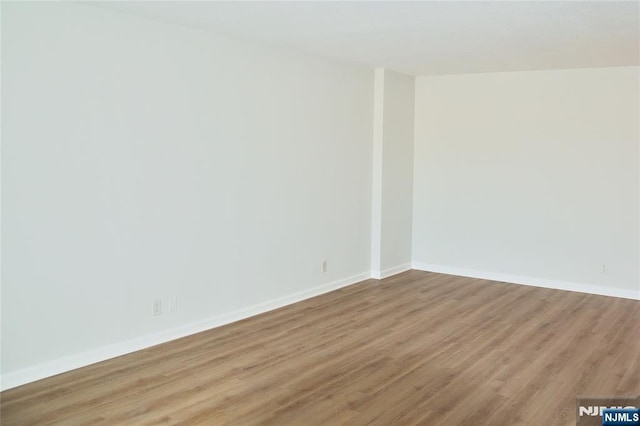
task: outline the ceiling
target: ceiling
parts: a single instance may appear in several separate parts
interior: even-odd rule
[[[372,67],[381,67],[415,75],[489,72],[636,65],[640,65],[640,1],[412,1],[408,2],[392,1],[375,2],[365,1],[334,2],[320,1],[259,2],[167,1],[91,2],[108,9],[242,39],[264,42],[274,45],[359,63]]]

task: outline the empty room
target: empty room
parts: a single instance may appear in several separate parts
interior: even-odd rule
[[[640,425],[640,1],[339,1],[335,2],[93,1],[1,1],[1,245],[0,424],[5,425],[522,425]]]

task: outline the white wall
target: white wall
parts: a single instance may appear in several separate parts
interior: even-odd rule
[[[413,246],[414,265],[418,268],[527,283],[579,289],[638,298],[639,251],[638,168],[639,124],[638,91],[639,67],[612,68],[419,77],[416,84],[415,158]],[[601,273],[602,264],[606,265],[608,273]]]
[[[3,389],[220,324],[373,276],[386,276],[414,265],[418,268],[605,293],[637,296],[639,263],[638,68],[622,68],[429,77],[414,78],[386,70],[376,70],[375,90],[372,70],[262,45],[242,42],[78,4],[2,3],[2,367]],[[163,315],[151,316],[152,300],[163,299]],[[178,311],[167,312],[170,296],[178,297]],[[328,260],[328,272],[321,273],[321,260]]]
[[[374,125],[374,177],[372,223],[372,276],[379,278],[389,276],[402,271],[410,269],[412,254],[411,240],[412,236],[413,138],[413,134],[415,77],[402,74],[388,70],[378,69],[375,76],[376,82]]]
[[[369,277],[370,266],[373,70],[260,45],[221,38],[175,26],[70,3],[6,3],[2,5],[2,114],[3,168],[2,372],[4,388],[179,335],[231,319]],[[152,300],[162,298],[165,310],[161,316],[151,316]],[[169,296],[178,296],[178,312],[167,312]],[[320,264],[326,258],[329,272],[321,273]]]

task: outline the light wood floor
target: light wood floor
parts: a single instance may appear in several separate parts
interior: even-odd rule
[[[233,324],[3,392],[1,398],[2,425],[57,424],[165,424],[378,425],[403,424],[450,425],[575,425],[575,395],[640,394],[640,302],[635,301],[412,271],[379,282],[371,280]]]

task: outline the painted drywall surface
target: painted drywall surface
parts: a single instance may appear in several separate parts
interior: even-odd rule
[[[225,39],[171,25],[70,3],[3,3],[2,24],[3,257],[2,284],[2,373],[7,373],[250,306],[369,271],[372,140],[373,71],[266,46]],[[153,299],[163,299],[163,315],[151,316]],[[169,296],[178,296],[178,311],[167,313]],[[326,258],[329,272],[322,273],[319,265]]]
[[[384,75],[384,102],[383,131],[381,200],[381,272],[411,264],[412,252],[411,240],[412,236],[413,168],[413,145],[415,77],[385,70]]]
[[[381,278],[382,218],[382,168],[383,162],[384,126],[384,93],[385,69],[379,68],[374,70],[374,95],[373,118],[373,155],[372,174],[371,237],[371,265],[372,277],[377,278]]]
[[[451,270],[472,270],[634,291],[638,291],[638,184],[639,180],[638,151],[639,140],[638,67],[613,68],[423,77],[416,79],[416,94],[413,253],[414,264],[440,265]]]
[[[372,231],[371,263],[372,275],[377,278],[383,278],[411,268],[411,245],[413,165],[414,77],[383,69],[375,69],[375,76],[373,159]]]

